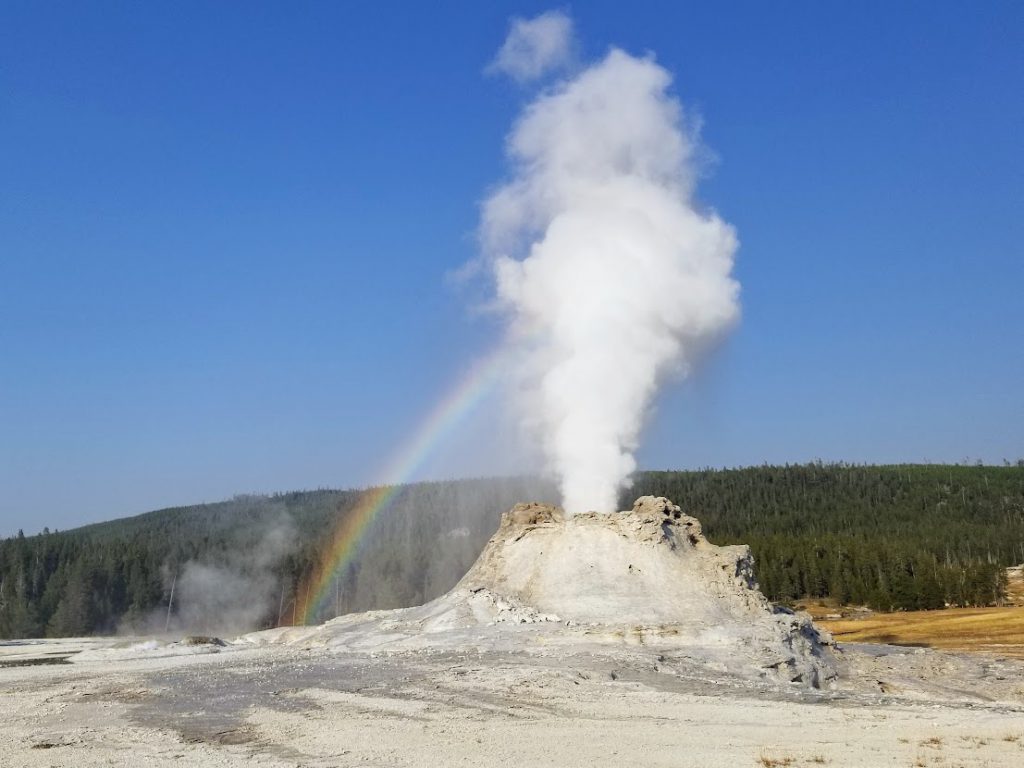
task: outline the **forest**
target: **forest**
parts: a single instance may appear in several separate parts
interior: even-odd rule
[[[706,536],[715,544],[748,543],[754,555],[759,583],[768,598],[785,604],[804,597],[828,598],[885,611],[999,604],[1005,593],[1005,567],[1024,562],[1024,466],[910,465],[877,466],[816,463],[717,470],[641,472],[621,498],[621,509],[643,494],[665,495],[702,521]],[[166,509],[67,531],[0,539],[0,638],[177,632],[225,633],[302,622],[313,599],[308,577],[319,565],[333,529],[353,512],[363,492],[355,490],[318,490],[259,496],[239,496],[223,502]],[[503,478],[420,483],[401,487],[373,519],[355,550],[326,587],[316,622],[346,612],[416,605],[448,591],[469,567],[497,526],[500,514],[520,500],[556,500],[555,486],[535,478]]]

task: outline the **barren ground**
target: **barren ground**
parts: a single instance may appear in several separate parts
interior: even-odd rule
[[[547,650],[524,643],[520,651],[486,653],[427,651],[380,655],[274,646],[226,650],[215,654],[153,657],[156,652],[73,664],[0,668],[0,765],[5,766],[353,766],[799,766],[1016,766],[1024,763],[1024,664],[981,655],[972,656],[887,646],[849,646],[842,656],[843,676],[835,690],[820,691],[733,679],[681,658],[654,657],[646,649],[626,646]],[[0,660],[33,651],[27,646],[0,647]],[[51,642],[45,652],[60,653],[61,644]]]
[[[745,549],[713,547],[700,539],[698,524],[662,499],[641,499],[634,511],[612,517],[563,519],[536,505],[516,506],[459,587],[425,606],[341,617],[318,627],[285,628],[247,635],[226,646],[131,640],[67,640],[0,643],[0,768],[88,768],[92,766],[272,766],[276,767],[445,766],[710,768],[744,766],[1024,766],[1024,660],[1015,658],[1024,608],[877,616],[833,625],[843,638],[869,637],[905,645],[844,644],[834,653],[807,639],[805,619],[774,611],[742,576]],[[907,645],[984,648],[987,653],[957,653]],[[685,617],[687,624],[663,623],[665,617]],[[80,651],[72,663],[53,663]]]

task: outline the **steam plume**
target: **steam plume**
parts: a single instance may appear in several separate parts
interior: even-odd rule
[[[147,615],[127,617],[120,631],[134,635],[166,632],[197,632],[205,634],[234,634],[255,629],[268,618],[278,618],[279,583],[276,571],[282,560],[296,549],[296,533],[291,518],[282,512],[281,517],[263,526],[252,526],[245,529],[250,537],[233,550],[211,552],[208,560],[190,560],[174,570],[166,563],[162,569],[165,588],[172,588],[170,605],[163,605]]]
[[[256,545],[225,554],[219,562],[202,562],[190,561],[185,564],[177,584],[177,613],[175,626],[184,630],[208,632],[236,633],[251,630],[274,609],[278,583],[274,570],[281,560],[295,548],[295,532],[290,519],[285,519],[266,531]]]
[[[504,73],[520,83],[529,82],[566,65],[572,57],[572,19],[562,11],[549,11],[529,20],[513,18],[507,39],[487,69],[491,73]]]
[[[615,510],[618,490],[629,482],[642,425],[660,385],[668,373],[687,374],[700,351],[737,321],[739,285],[730,275],[738,242],[731,226],[695,203],[697,136],[685,119],[680,102],[669,93],[671,75],[650,57],[638,58],[613,48],[602,60],[542,92],[524,110],[507,140],[511,177],[485,200],[480,228],[485,257],[493,266],[498,301],[510,318],[509,342],[522,357],[524,414],[537,429],[548,464],[560,481],[564,507],[570,512]]]

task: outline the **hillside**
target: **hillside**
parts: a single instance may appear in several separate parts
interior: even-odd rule
[[[747,543],[752,547],[762,588],[771,599],[789,602],[804,595],[905,610],[998,604],[1005,596],[1005,567],[1024,562],[1024,466],[861,466],[813,465],[638,474],[619,507],[628,508],[639,495],[669,496],[702,522],[707,537],[716,544]],[[246,496],[219,503],[166,509],[73,530],[0,540],[0,637],[57,636],[117,631],[228,631],[300,621],[311,598],[308,577],[319,563],[333,528],[352,514],[361,494],[356,490],[321,490],[262,496]],[[522,499],[553,501],[556,489],[536,479],[513,478],[414,484],[401,489],[369,526],[351,558],[325,588],[330,596],[315,619],[352,611],[414,605],[446,592],[466,572],[497,525],[500,514]]]

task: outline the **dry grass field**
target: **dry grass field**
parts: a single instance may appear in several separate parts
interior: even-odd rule
[[[942,610],[886,613],[862,613],[859,617],[856,611],[845,610],[827,602],[808,602],[799,606],[811,613],[818,625],[829,630],[839,642],[869,642],[928,647],[947,650],[986,652],[1024,660],[1024,567],[1007,569],[1007,606],[986,608],[950,608]]]
[[[864,618],[847,618],[836,620],[817,619],[816,623],[829,630],[839,642],[870,642],[929,647],[946,650],[987,652],[1009,657],[1024,659],[1024,606],[985,608],[952,608],[942,610],[873,614]]]

